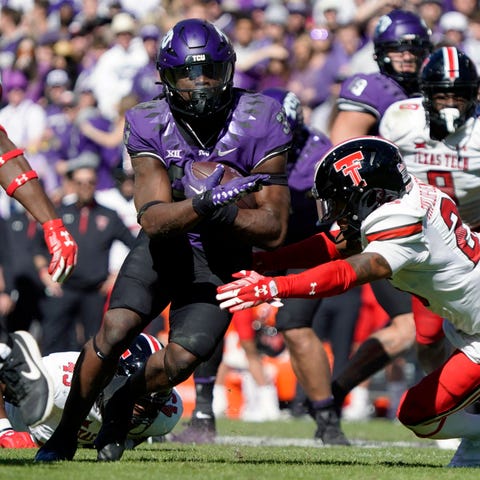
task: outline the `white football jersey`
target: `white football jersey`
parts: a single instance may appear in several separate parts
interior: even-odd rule
[[[412,177],[413,186],[410,191],[400,199],[383,205],[371,213],[362,224],[362,244],[365,252],[376,252],[383,256],[389,264],[393,272],[391,283],[396,287],[404,291],[410,292],[421,298],[432,311],[449,320],[454,328],[447,335],[454,345],[464,351],[473,361],[480,363],[480,297],[479,292],[480,283],[480,235],[472,232],[468,226],[461,221],[454,201],[438,189]]]
[[[387,109],[380,123],[379,132],[381,136],[395,143],[399,148],[410,173],[424,182],[437,186],[450,196],[457,203],[461,217],[466,222],[473,228],[480,227],[480,122],[475,118],[471,118],[459,129],[445,138],[441,141],[431,139],[421,98],[417,97],[400,101],[393,104]]]
[[[28,429],[36,442],[43,445],[50,437],[60,421],[67,397],[69,393],[74,368],[80,352],[57,352],[42,358],[54,385],[54,405],[50,416],[40,425]],[[150,436],[159,436],[170,432],[180,419],[183,412],[183,406],[181,398],[175,388],[172,396],[166,403],[155,419],[138,426],[128,434],[128,438],[135,439],[144,439]],[[94,405],[84,422],[78,434],[78,445],[92,446],[102,424],[102,419],[98,407]],[[7,412],[12,425],[17,431],[26,430],[25,426],[21,424],[21,416],[17,408],[7,404]]]

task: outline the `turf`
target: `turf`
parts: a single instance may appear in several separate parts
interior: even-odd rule
[[[380,480],[385,479],[399,480],[434,479],[478,479],[480,473],[478,469],[453,469],[445,468],[453,454],[453,450],[440,450],[433,442],[418,439],[401,425],[384,420],[344,423],[344,430],[353,443],[352,447],[323,447],[312,442],[314,425],[311,420],[305,418],[262,423],[248,423],[232,420],[222,420],[218,422],[219,444],[209,445],[185,445],[168,442],[139,445],[135,450],[126,452],[120,462],[104,464],[96,463],[96,451],[83,449],[78,451],[74,461],[51,464],[34,464],[32,459],[36,450],[0,450],[0,480],[17,480],[43,478],[50,480],[70,480],[177,479],[288,480],[313,479],[317,480],[364,479]],[[309,446],[297,446],[303,442]],[[178,425],[177,432],[184,426]]]

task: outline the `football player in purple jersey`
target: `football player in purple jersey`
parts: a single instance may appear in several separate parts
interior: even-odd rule
[[[317,423],[315,438],[322,440],[324,444],[347,445],[348,442],[340,428],[339,420],[330,385],[330,365],[322,343],[312,328],[315,313],[321,303],[321,299],[283,299],[284,306],[278,310],[276,317],[276,327],[283,335],[290,353],[293,368],[299,382],[306,394],[308,411]],[[332,146],[330,140],[321,132],[306,126],[303,121],[302,107],[299,98],[292,92],[278,88],[270,88],[263,91],[264,94],[276,99],[283,105],[293,133],[293,142],[287,166],[289,187],[291,196],[291,210],[286,243],[292,243],[309,237],[318,231],[315,221],[317,215],[316,204],[311,193],[311,185],[316,163]],[[254,267],[262,271],[271,270],[276,271],[286,269],[282,264],[282,257],[272,252],[257,252],[254,256]],[[350,316],[353,323],[356,318],[356,313],[354,308]],[[298,273],[300,269],[287,269],[287,273]],[[347,330],[344,324],[338,327]]]
[[[36,461],[72,460],[75,453],[77,432],[101,389],[114,374],[119,357],[133,339],[165,308],[170,305],[169,342],[163,350],[150,356],[145,367],[134,374],[114,396],[116,408],[105,408],[103,425],[95,442],[100,462],[120,460],[124,450],[129,418],[136,399],[147,393],[166,395],[174,386],[188,378],[197,367],[214,353],[229,325],[230,315],[220,309],[215,299],[216,287],[230,278],[233,272],[251,263],[252,245],[274,249],[284,241],[287,229],[289,206],[289,193],[286,180],[286,154],[291,144],[291,132],[281,105],[264,95],[233,88],[235,53],[227,36],[209,22],[197,19],[179,21],[162,39],[157,62],[164,94],[158,99],[138,105],[127,112],[124,139],[135,173],[135,202],[142,231],[122,267],[112,292],[110,304],[99,331],[85,346],[79,359],[61,421],[49,441],[37,452]],[[201,161],[215,161],[230,165],[245,175],[221,185],[223,167],[217,168],[212,175],[202,179],[196,178],[192,171],[192,163]],[[254,192],[257,208],[239,209],[234,202],[250,192]],[[216,369],[210,373],[214,380]]]
[[[374,48],[374,56],[380,71],[376,73],[365,74],[357,73],[343,82],[337,103],[339,111],[332,125],[330,136],[331,140],[334,145],[346,139],[368,134],[377,134],[379,122],[388,106],[397,101],[419,93],[418,75],[421,65],[431,51],[430,31],[422,19],[413,12],[396,9],[387,14],[380,17],[373,35]]]

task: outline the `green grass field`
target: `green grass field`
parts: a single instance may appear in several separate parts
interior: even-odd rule
[[[0,480],[16,480],[44,478],[48,480],[72,480],[175,479],[290,480],[313,479],[317,480],[370,479],[375,480],[390,479],[394,480],[479,479],[480,469],[453,469],[445,468],[454,452],[437,448],[432,441],[418,439],[402,426],[385,420],[373,420],[361,423],[344,423],[344,430],[355,445],[348,447],[331,447],[313,446],[314,422],[304,418],[262,423],[248,423],[232,420],[218,420],[219,443],[212,445],[184,445],[170,442],[139,445],[135,450],[126,452],[120,462],[104,464],[97,463],[95,450],[79,450],[73,462],[59,462],[55,464],[34,464],[32,460],[36,450],[0,450]],[[182,421],[177,430],[183,429]]]

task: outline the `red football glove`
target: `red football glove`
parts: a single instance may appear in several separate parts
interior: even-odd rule
[[[37,448],[37,446],[28,432],[18,432],[11,429],[7,429],[0,432],[0,448],[14,448],[18,449],[23,448]]]
[[[221,301],[220,306],[221,309],[227,309],[232,313],[236,311],[242,310],[267,302],[277,307],[284,306],[277,297],[278,291],[274,278],[261,275],[254,271],[249,271],[243,270],[232,275],[234,278],[238,278],[239,280],[217,287],[217,300]]]
[[[72,236],[66,229],[61,219],[56,219],[47,221],[43,224],[44,236],[49,252],[52,256],[48,271],[51,276],[53,281],[61,283],[67,279],[76,263],[78,247]]]

